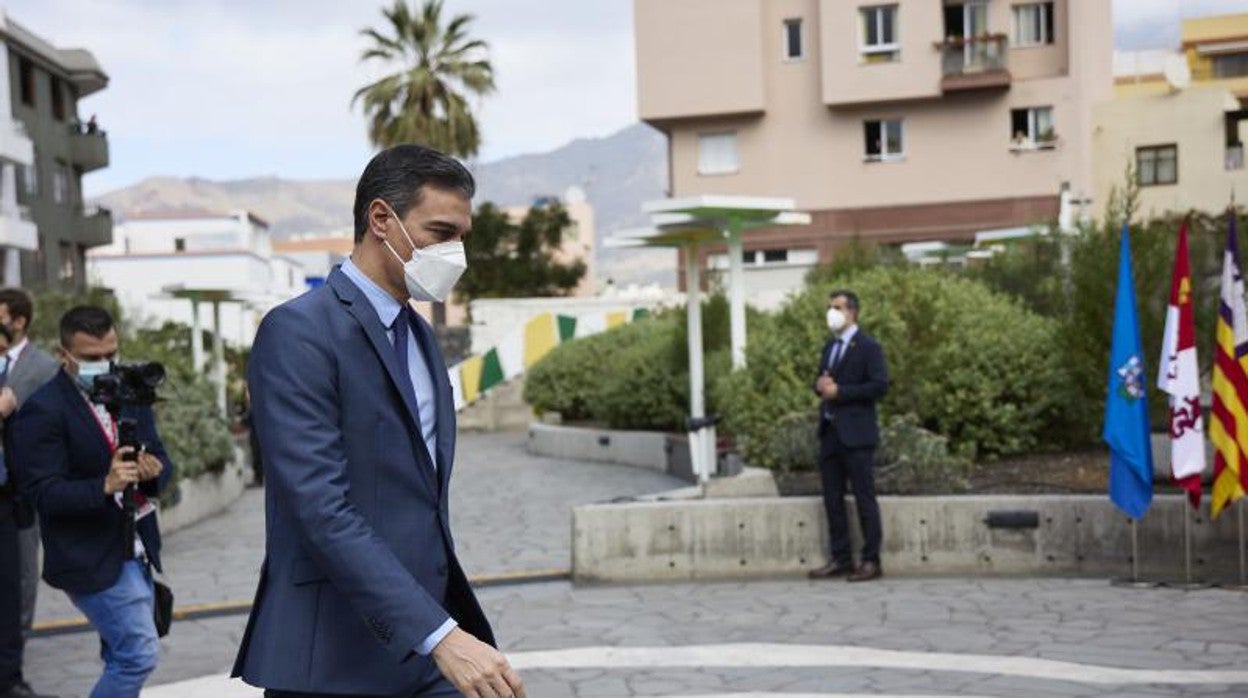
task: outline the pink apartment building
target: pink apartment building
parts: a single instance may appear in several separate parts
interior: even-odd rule
[[[811,226],[746,234],[746,268],[779,275],[768,283],[785,285],[854,237],[884,243],[971,240],[978,231],[1024,226],[1056,217],[1063,184],[1079,197],[1093,191],[1093,103],[1113,98],[1111,0],[1087,0],[943,2],[939,0],[634,0],[640,118],[668,136],[671,197],[712,194],[790,197],[814,216]],[[723,265],[723,251],[708,250],[711,267]]]

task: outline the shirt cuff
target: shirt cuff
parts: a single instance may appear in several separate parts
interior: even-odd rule
[[[446,622],[431,634],[419,645],[414,650],[422,656],[429,656],[439,643],[457,627],[456,621],[452,618],[448,618]]]

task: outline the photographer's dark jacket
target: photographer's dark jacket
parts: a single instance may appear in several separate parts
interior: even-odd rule
[[[8,424],[10,462],[24,495],[34,504],[39,516],[44,550],[44,578],[51,586],[76,594],[97,592],[113,585],[119,577],[123,562],[133,555],[125,540],[124,514],[112,496],[104,494],[104,482],[112,461],[109,441],[74,379],[63,371],[32,395]],[[139,489],[147,496],[156,497],[169,480],[173,467],[158,436],[153,411],[147,407],[125,407],[120,415],[137,420],[138,439],[165,465],[158,479],[140,484]],[[160,570],[160,536],[155,514],[141,518],[136,530],[153,565]]]

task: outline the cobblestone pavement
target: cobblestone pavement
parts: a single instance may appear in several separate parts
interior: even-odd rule
[[[533,698],[589,698],[683,696],[829,697],[834,695],[1085,696],[1245,696],[1248,686],[1248,594],[1231,590],[1116,589],[1103,580],[947,579],[888,579],[865,585],[799,580],[616,587],[576,587],[562,582],[482,589],[480,595],[509,656],[523,673]],[[567,565],[569,504],[671,487],[672,481],[636,470],[535,459],[523,453],[521,436],[466,436],[454,488],[458,544],[473,573]],[[249,597],[260,550],[260,507],[253,491],[227,515],[169,537],[170,565],[181,603]],[[259,694],[225,677],[246,620],[242,615],[176,623],[148,695],[154,698],[224,698]],[[99,670],[95,635],[79,634],[35,639],[28,644],[27,672],[35,687],[69,696],[84,696]],[[58,617],[49,612],[51,594],[43,596],[42,617]]]

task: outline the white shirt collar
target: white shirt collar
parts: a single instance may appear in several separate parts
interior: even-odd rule
[[[10,363],[15,363],[18,359],[29,343],[29,338],[25,337],[22,341],[10,347],[7,353]]]
[[[854,324],[842,330],[838,337],[845,345],[849,344],[856,334],[858,330],[858,326]]]

